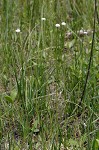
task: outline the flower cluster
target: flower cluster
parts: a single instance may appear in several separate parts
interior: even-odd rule
[[[20,33],[21,31],[18,27],[15,31],[16,33]],[[60,24],[55,24],[55,27],[58,28],[60,27]],[[64,22],[61,23],[62,26],[66,26],[66,23]],[[42,21],[46,21],[46,18],[41,18]]]
[[[64,22],[61,23],[62,26],[66,26],[66,23]],[[60,24],[58,24],[54,25],[58,28],[60,27]]]
[[[64,22],[61,23],[62,26],[66,26],[66,23]],[[55,25],[58,29],[60,26],[60,24],[55,24]],[[41,18],[42,21],[46,21],[46,18]]]

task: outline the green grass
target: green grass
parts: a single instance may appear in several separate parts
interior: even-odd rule
[[[99,25],[96,17],[96,30],[91,67],[86,89],[82,103],[79,107],[78,105],[82,95],[89,64],[91,47],[92,45],[92,34],[88,36],[79,37],[76,31],[85,30],[93,30],[94,10],[94,1],[90,0],[83,0],[79,1],[71,0],[55,0],[51,1],[43,0],[38,0],[34,1],[30,0],[1,0],[0,3],[0,73],[0,150],[24,150],[22,149],[30,150],[99,150],[99,93],[98,89],[99,87],[99,61],[98,63],[99,55]],[[70,40],[65,37],[67,32],[72,32],[73,36]],[[55,24],[60,24],[60,28],[56,28]],[[19,33],[15,32],[17,28],[21,29]],[[66,22],[66,26],[61,25],[62,22]],[[97,11],[99,14],[99,10],[97,6]],[[45,21],[41,20],[46,17]],[[96,5],[99,5],[98,1]]]

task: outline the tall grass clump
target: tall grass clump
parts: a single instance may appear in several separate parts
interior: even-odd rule
[[[99,85],[98,61],[99,55],[98,51],[99,47],[98,37],[99,39],[99,16],[98,1],[85,0],[81,1],[69,0],[54,0],[56,1],[38,0],[34,1],[30,0],[14,0],[1,0],[0,3],[0,54],[1,52],[0,59],[0,149],[3,150],[24,150],[22,149],[31,150],[61,150],[65,149],[72,150],[98,150],[99,146],[99,101],[98,91]]]

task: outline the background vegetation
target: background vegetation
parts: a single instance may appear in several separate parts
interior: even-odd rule
[[[99,146],[99,134],[98,130],[99,120],[99,97],[98,93],[99,83],[98,63],[99,53],[99,18],[96,17],[96,31],[90,73],[88,80],[87,85],[82,103],[78,106],[84,87],[89,62],[92,43],[92,33],[89,36],[85,35],[81,37],[77,35],[77,31],[83,30],[93,30],[94,12],[94,0],[33,0],[1,0],[0,3],[0,149],[3,150],[43,150],[98,150]],[[71,32],[73,36],[70,39],[66,38],[66,33]],[[97,2],[97,11],[99,15],[99,3]],[[66,23],[66,25],[61,25],[62,21]],[[55,24],[60,24],[60,27],[56,27]],[[45,17],[45,21],[41,19]],[[20,29],[19,33],[16,29]]]

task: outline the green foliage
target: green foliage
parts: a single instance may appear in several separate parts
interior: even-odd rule
[[[75,1],[73,0],[60,0],[62,1],[54,0],[55,1],[39,0],[1,0],[0,3],[0,73],[0,146],[4,146],[4,149],[31,149],[54,150],[70,149],[81,150],[98,150],[99,146],[99,138],[97,133],[98,127],[99,100],[98,91],[99,86],[98,81],[99,76],[98,69],[98,60],[99,56],[98,51],[99,47],[98,40],[99,36],[98,31],[99,26],[96,22],[95,45],[93,51],[93,55],[90,74],[82,105],[78,107],[79,102],[83,90],[90,57],[90,52],[92,41],[92,34],[79,36],[77,31],[84,30],[93,30],[94,1],[88,0]],[[71,38],[66,37],[67,33],[73,34]],[[67,24],[62,25],[63,21]],[[59,23],[58,27],[55,26]],[[97,10],[99,14],[98,7]]]
[[[9,95],[5,95],[4,97],[7,102],[10,103],[14,103],[15,99],[17,95],[17,91],[16,90],[12,90],[10,96]]]

